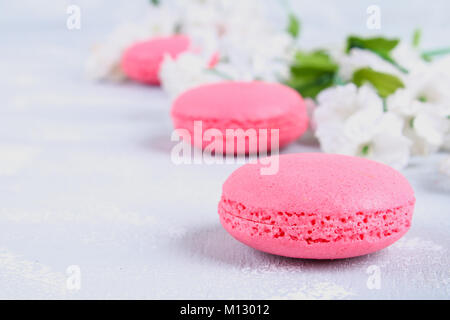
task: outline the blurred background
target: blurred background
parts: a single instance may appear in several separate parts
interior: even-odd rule
[[[333,262],[302,261],[277,257],[257,252],[235,241],[219,225],[216,208],[223,181],[239,165],[217,166],[176,166],[170,162],[172,124],[168,116],[170,101],[162,89],[130,83],[96,83],[86,77],[84,66],[91,49],[121,23],[140,19],[149,1],[89,0],[79,1],[21,0],[0,2],[0,217],[0,298],[227,298],[256,299],[277,298],[288,299],[317,298],[448,298],[450,293],[448,218],[450,204],[446,184],[434,169],[441,155],[430,157],[426,166],[414,160],[404,173],[413,185],[418,199],[414,224],[404,241],[386,250],[363,257]],[[342,43],[348,34],[382,35],[410,39],[415,28],[423,28],[423,48],[448,46],[450,2],[445,0],[415,1],[308,1],[296,0],[289,3],[302,22],[300,47],[311,48],[325,44]],[[366,29],[367,7],[373,4],[381,6],[382,23],[380,31]],[[382,290],[370,290],[367,286],[367,268],[372,265],[380,266],[382,274]],[[66,25],[68,5],[78,5],[81,10],[81,29],[68,30]],[[319,151],[317,145],[296,143],[283,152]],[[261,1],[275,20],[284,18],[280,11],[272,10],[273,0]],[[81,277],[81,287],[67,285],[77,274]]]

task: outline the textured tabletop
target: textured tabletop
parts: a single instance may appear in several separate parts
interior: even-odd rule
[[[169,139],[173,129],[169,116],[170,101],[161,89],[132,84],[94,83],[84,77],[83,67],[90,45],[107,31],[108,27],[90,32],[95,23],[86,17],[86,26],[78,32],[65,31],[64,15],[46,23],[38,22],[9,21],[10,28],[0,30],[2,41],[0,53],[0,98],[0,298],[104,298],[283,299],[450,298],[450,179],[438,173],[438,163],[446,155],[438,154],[428,158],[415,158],[409,167],[402,172],[410,181],[416,193],[417,202],[412,227],[405,237],[389,248],[363,257],[332,261],[318,261],[283,258],[255,251],[236,241],[220,226],[217,209],[222,183],[239,164],[217,165],[176,165],[171,161],[170,152],[175,143]],[[284,149],[283,153],[319,151],[317,144],[298,142]],[[312,31],[304,37],[314,37]]]

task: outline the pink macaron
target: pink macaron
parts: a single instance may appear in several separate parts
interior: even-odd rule
[[[223,154],[245,154],[273,150],[275,144],[280,148],[297,139],[305,132],[308,126],[308,118],[304,101],[296,91],[284,85],[277,83],[269,83],[257,81],[249,82],[241,82],[226,81],[217,83],[202,85],[185,92],[178,97],[173,104],[171,114],[175,128],[187,130],[190,137],[195,137],[195,129],[201,125],[201,134],[212,131],[216,142],[222,134],[222,151],[218,147],[213,151]],[[204,137],[203,139],[191,139],[191,144],[204,149],[213,142],[212,138],[208,140]],[[243,139],[244,143],[240,144],[235,136]]]
[[[221,223],[233,237],[249,246],[262,251],[288,257],[316,259],[334,259],[361,256],[385,248],[401,238],[410,228],[415,201],[414,192],[407,180],[397,171],[386,165],[365,159],[341,155],[314,153],[279,155],[278,172],[273,175],[260,175],[261,164],[247,164],[235,171],[224,183],[222,196],[218,209]]]
[[[188,37],[181,35],[174,35],[176,36],[154,38],[150,40],[136,43],[125,51],[122,57],[121,65],[124,72],[128,77],[136,81],[149,84],[156,85],[160,85],[159,74],[160,67],[165,55],[169,55],[174,58],[188,49],[190,45],[190,41]]]

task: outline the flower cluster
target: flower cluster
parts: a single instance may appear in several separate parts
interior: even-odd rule
[[[91,76],[98,79],[122,79],[123,75],[120,69],[120,58],[124,50],[135,42],[157,36],[163,36],[181,33],[189,37],[192,43],[190,50],[174,59],[167,55],[161,67],[160,77],[163,88],[173,97],[185,90],[199,84],[229,79],[234,80],[248,80],[285,81],[289,76],[289,67],[295,46],[299,28],[298,21],[293,14],[288,14],[287,28],[280,29],[272,23],[258,0],[235,1],[231,0],[174,0],[172,1],[151,1],[155,4],[150,7],[148,16],[141,23],[132,23],[121,26],[112,34],[104,44],[96,47],[88,62],[88,71]],[[289,9],[282,9],[289,13]]]
[[[261,80],[279,82],[285,81],[289,76],[289,69],[295,48],[299,25],[294,15],[289,14],[288,29],[279,29],[268,18],[258,0],[237,1],[229,0],[210,0],[195,4],[190,3],[185,11],[186,15],[183,19],[183,33],[189,36],[193,41],[197,50],[191,50],[182,54],[175,59],[167,56],[161,67],[160,76],[163,88],[172,98],[185,90],[203,83],[226,80]]]
[[[290,84],[305,95],[314,99],[316,104],[313,119],[313,128],[323,151],[366,157],[386,163],[397,168],[405,167],[408,163],[411,155],[426,155],[442,150],[449,150],[450,130],[450,58],[431,59],[431,54],[421,52],[417,45],[407,45],[396,39],[348,37],[346,48],[339,50],[333,49],[308,53],[299,53],[291,70]]]
[[[317,98],[318,106],[314,113],[314,123],[316,127],[315,133],[320,142],[322,148],[325,152],[368,157],[391,165],[395,167],[402,167],[406,165],[409,157],[410,141],[402,134],[403,122],[401,118],[392,112],[384,112],[382,100],[371,86],[367,85],[358,88],[353,82],[347,85],[334,87],[323,91]]]

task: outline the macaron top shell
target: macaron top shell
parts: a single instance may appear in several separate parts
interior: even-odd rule
[[[260,175],[261,164],[248,164],[238,169],[228,178],[223,187],[223,197],[253,207],[269,209],[308,213],[319,215],[339,214],[353,214],[359,212],[372,212],[407,206],[415,201],[413,190],[406,179],[397,171],[386,165],[365,159],[341,155],[314,153],[279,155],[279,171],[274,175]]]
[[[158,37],[145,41],[139,42],[135,44],[125,51],[124,56],[127,59],[137,63],[141,62],[145,63],[152,60],[158,62],[162,60],[165,54],[169,54],[173,57],[184,51],[189,47],[190,43],[189,38],[183,35],[175,35],[177,36],[163,37]]]
[[[172,113],[174,117],[194,119],[197,120],[210,119],[231,120],[244,122],[249,120],[254,121],[263,120],[285,116],[290,113],[302,114],[306,117],[306,109],[304,101],[296,91],[282,84],[261,82],[256,81],[252,82],[232,82],[227,81],[218,83],[203,85],[187,91],[178,97],[173,106]]]

